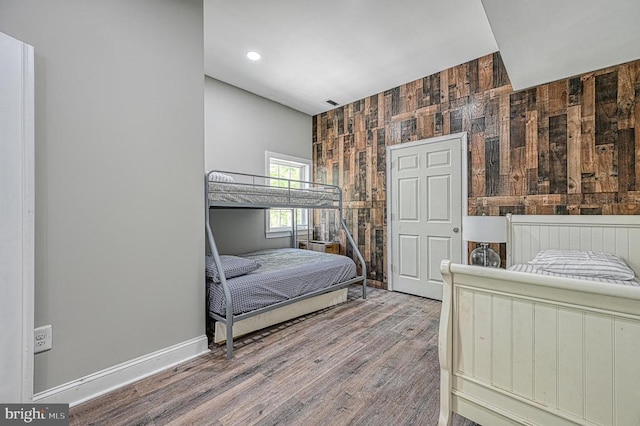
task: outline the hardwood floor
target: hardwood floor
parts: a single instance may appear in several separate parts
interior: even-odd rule
[[[211,353],[73,408],[70,413],[71,425],[348,425],[436,425],[439,411],[439,374],[437,339],[440,302],[372,288],[366,301],[359,298],[360,288],[350,289],[349,300],[343,304],[254,334],[236,343],[234,360],[225,360],[224,346],[214,348]],[[472,422],[458,416],[454,420],[455,426],[473,426]]]

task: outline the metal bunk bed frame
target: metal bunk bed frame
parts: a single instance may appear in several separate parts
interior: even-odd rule
[[[208,316],[226,325],[226,353],[227,359],[233,358],[233,328],[234,322],[248,318],[309,298],[341,289],[358,282],[362,281],[362,298],[367,299],[366,272],[366,266],[365,261],[347,227],[342,214],[342,190],[339,186],[296,180],[217,170],[211,170],[205,174],[206,235],[209,248],[220,277],[220,284],[223,289],[226,307],[224,316],[206,311]],[[310,209],[329,209],[338,210],[342,229],[345,233],[346,238],[357,258],[361,268],[361,274],[346,281],[271,305],[244,313],[233,315],[233,302],[221,262],[219,254],[210,223],[210,208],[224,208],[264,209],[277,208],[294,210],[292,232],[292,244],[295,248],[297,230],[296,229],[295,210],[299,208]],[[218,173],[248,178],[253,183],[234,183],[234,184],[258,187],[267,187],[268,185],[256,183],[256,180],[265,181],[273,179],[286,182],[287,186],[283,190],[289,192],[288,203],[269,204],[268,202],[253,203],[217,202],[211,203],[209,195],[210,191],[211,174]],[[292,190],[296,190],[292,183],[305,187],[309,185],[330,189],[338,194],[337,204],[330,206],[324,205],[316,206],[305,204],[296,204],[290,195]]]

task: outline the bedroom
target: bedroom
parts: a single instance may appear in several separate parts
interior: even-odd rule
[[[200,337],[203,326],[202,312],[192,312],[202,299],[203,261],[196,260],[205,240],[202,232],[201,183],[204,159],[202,142],[206,120],[202,111],[202,83],[193,80],[202,69],[201,13],[196,5],[156,10],[150,5],[131,10],[122,6],[86,8],[75,2],[42,13],[32,8],[46,6],[39,4],[16,11],[15,19],[4,18],[11,3],[4,2],[0,18],[1,30],[40,47],[36,52],[36,121],[38,213],[36,325],[54,324],[54,350],[36,357],[36,392],[53,389],[136,358]],[[612,195],[582,196],[567,194],[549,197],[540,205],[611,209],[637,205],[632,190],[621,203]],[[266,120],[259,123],[260,132],[243,136],[256,141],[279,120],[284,120],[290,140],[311,139],[312,117],[302,117],[309,124],[292,129],[291,119],[255,112]],[[218,91],[241,99],[238,112],[248,114],[247,104],[258,108],[266,100],[207,79],[204,87],[218,85]],[[263,171],[265,149],[311,159],[312,145],[297,153],[284,146],[260,147],[253,165]],[[525,188],[517,187],[494,198],[505,206],[520,206]],[[100,200],[87,200],[94,185],[94,170],[104,170]],[[242,125],[227,129],[221,138],[229,145],[242,132],[250,132],[250,126]],[[362,217],[370,216],[373,230],[380,229],[379,206],[364,207]],[[492,204],[490,194],[477,192],[473,200],[488,204],[491,214],[499,213],[500,205]],[[596,171],[610,177],[611,159],[604,150]],[[150,33],[141,32],[135,22],[145,15],[153,16]],[[120,306],[117,318],[106,305],[93,306],[96,299]],[[113,29],[97,18],[102,14],[121,24]],[[298,115],[271,103],[267,110],[281,110],[282,115]],[[180,108],[160,108],[168,98]],[[355,120],[367,119],[350,104]],[[40,30],[26,29],[28,20],[34,20]],[[233,105],[219,98],[223,107],[231,114]],[[184,20],[162,29],[177,16]],[[175,261],[166,263],[167,253],[174,253]],[[150,292],[155,294],[154,304],[146,303]],[[515,122],[514,129],[522,129],[523,122]],[[183,46],[201,43],[190,51]],[[378,274],[385,271],[378,266],[372,269]],[[123,329],[131,329],[131,336],[123,335]],[[186,283],[176,290],[174,282]],[[236,164],[228,162],[229,168],[238,169]],[[105,352],[105,341],[113,348]],[[478,60],[470,57],[458,63]],[[166,38],[156,39],[164,30]],[[182,224],[180,233],[174,224]]]

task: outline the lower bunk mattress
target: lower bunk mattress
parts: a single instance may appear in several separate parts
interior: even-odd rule
[[[241,314],[268,306],[343,282],[356,277],[356,266],[353,260],[345,256],[298,249],[289,248],[285,249],[267,249],[238,256],[255,261],[261,266],[254,271],[227,280],[233,302],[233,314]],[[226,315],[226,305],[222,285],[207,278],[208,311],[222,316]]]

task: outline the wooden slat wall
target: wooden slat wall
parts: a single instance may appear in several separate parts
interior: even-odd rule
[[[313,155],[315,179],[343,186],[347,223],[367,262],[369,279],[373,285],[386,288],[386,146],[464,131],[468,133],[469,214],[631,214],[640,214],[640,167],[635,166],[640,158],[640,131],[635,131],[636,117],[640,117],[640,60],[514,93],[499,53],[494,53],[455,67],[313,117]]]

